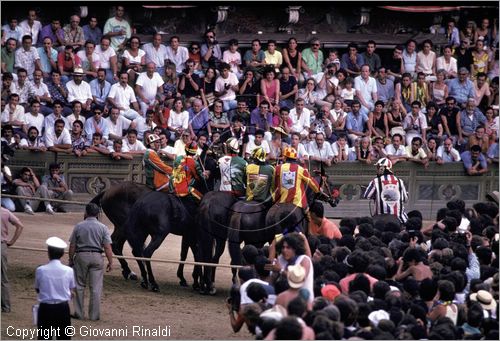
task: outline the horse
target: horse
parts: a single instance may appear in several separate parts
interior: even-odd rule
[[[141,196],[131,208],[129,216],[125,225],[127,240],[132,248],[132,252],[135,257],[140,257],[151,258],[153,254],[162,243],[168,234],[171,233],[183,236],[183,242],[192,249],[196,260],[197,256],[197,225],[195,222],[195,215],[191,214],[196,210],[196,203],[189,197],[180,198],[172,194],[152,191]],[[142,281],[141,286],[146,289],[149,287],[153,291],[158,292],[159,288],[154,277],[150,261],[137,261],[141,272]],[[193,277],[194,281],[193,288],[198,290],[201,271],[200,266],[194,266]],[[143,246],[148,236],[151,236],[151,240],[146,247]]]
[[[201,201],[198,209],[197,220],[199,225],[198,232],[199,258],[202,262],[217,264],[225,248],[225,243],[227,239],[229,219],[232,207],[236,199],[230,192],[211,191],[204,195]],[[200,290],[200,294],[208,294],[215,295],[216,291],[213,286],[216,268],[211,266],[203,266],[202,271],[202,278]]]
[[[114,225],[114,230],[111,236],[112,242],[112,250],[115,255],[119,256],[123,256],[123,249],[124,245],[127,240],[127,232],[125,226],[128,217],[134,203],[143,195],[153,190],[143,184],[128,181],[124,181],[100,193],[90,201],[100,206],[105,214]],[[119,261],[122,268],[122,274],[125,279],[138,280],[136,273],[132,272],[126,260],[120,258]],[[177,276],[180,280],[179,284],[182,286],[187,286],[187,282],[183,274],[184,264],[179,264],[177,272]],[[186,260],[188,251],[188,243],[183,239],[181,250],[181,261]]]
[[[269,203],[261,203],[253,201],[238,201],[234,200],[232,207],[228,209],[229,202],[222,203],[214,206],[221,210],[216,224],[211,223],[212,229],[217,229],[222,247],[221,254],[224,250],[224,245],[225,239],[221,239],[226,236],[232,265],[237,265],[241,264],[241,253],[240,244],[243,242],[254,245],[261,248],[266,242],[270,243],[276,234],[286,232],[289,227],[300,226],[300,231],[307,231],[307,219],[302,210],[291,204],[276,204],[270,207]],[[338,203],[338,199],[336,196],[335,190],[331,191],[332,184],[328,182],[327,177],[318,178],[324,191],[328,196],[319,198],[328,202],[334,208]],[[214,282],[213,277],[208,277],[204,276],[203,286],[207,287],[211,292],[215,294]],[[200,249],[212,249],[211,242],[207,242],[202,230],[200,230]],[[316,197],[310,189],[306,189],[309,204]],[[205,225],[211,219],[206,215],[201,215],[199,221]],[[236,280],[236,270],[233,268],[233,284]]]

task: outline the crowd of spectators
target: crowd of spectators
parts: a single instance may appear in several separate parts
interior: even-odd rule
[[[260,249],[250,245],[244,247],[242,254],[245,266],[238,271],[239,283],[233,286],[226,304],[232,329],[237,333],[244,325],[258,339],[346,340],[369,339],[391,340],[412,339],[447,340],[459,339],[476,340],[497,340],[499,336],[498,277],[499,236],[498,231],[498,197],[495,202],[479,202],[468,208],[462,200],[452,200],[437,212],[436,221],[425,227],[420,211],[408,212],[409,220],[403,225],[369,217],[342,219],[329,236],[324,233],[313,233],[309,224],[309,237],[296,232],[277,236],[270,245]],[[323,208],[315,203],[311,209],[314,214],[313,223],[323,218]]]
[[[150,43],[142,44],[125,18],[125,7],[116,6],[114,15],[105,22],[102,31],[95,15],[88,16],[88,24],[82,25],[79,15],[72,15],[67,26],[57,17],[41,25],[34,10],[29,10],[27,19],[20,22],[12,17],[2,28],[2,140],[17,149],[71,153],[78,157],[91,153],[101,153],[116,159],[129,158],[131,154],[144,152],[143,137],[151,132],[164,135],[162,152],[168,159],[183,153],[184,145],[203,136],[211,146],[235,136],[239,139],[241,156],[247,157],[255,146],[262,145],[273,163],[280,162],[283,147],[294,142],[303,163],[309,160],[323,161],[328,166],[339,162],[354,161],[370,163],[385,156],[396,162],[408,161],[428,165],[431,160],[440,164],[463,161],[469,175],[487,172],[488,163],[498,162],[498,58],[496,30],[485,17],[479,29],[458,31],[451,19],[439,34],[445,35],[449,44],[434,52],[432,40],[419,43],[411,38],[405,45],[395,45],[392,55],[386,59],[378,56],[376,41],[367,41],[365,52],[355,43],[348,44],[345,54],[335,49],[323,51],[318,37],[300,52],[295,38],[290,38],[286,46],[278,47],[275,40],[267,40],[265,50],[260,39],[253,39],[250,50],[240,51],[237,39],[231,39],[226,50],[218,43],[215,30],[207,30],[201,42],[181,43],[179,36],[170,36],[168,45],[163,45],[163,36],[155,32]]]

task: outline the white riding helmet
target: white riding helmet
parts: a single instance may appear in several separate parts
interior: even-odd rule
[[[148,140],[147,143],[149,145],[156,141],[160,140],[160,137],[156,134],[150,134],[147,139]]]
[[[392,162],[390,159],[386,158],[380,158],[375,165],[378,168],[382,167],[383,168],[388,170],[392,172]]]
[[[239,143],[237,139],[235,138],[229,138],[226,142],[226,144],[232,151],[237,152],[239,151]]]

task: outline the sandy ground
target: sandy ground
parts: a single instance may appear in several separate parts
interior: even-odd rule
[[[101,302],[101,321],[71,320],[76,333],[73,339],[252,339],[251,335],[244,328],[238,333],[233,333],[229,323],[229,317],[224,303],[231,285],[231,270],[223,267],[217,271],[216,285],[218,292],[216,296],[203,296],[189,288],[179,287],[176,275],[177,265],[171,264],[157,263],[153,265],[160,292],[156,293],[142,289],[137,281],[124,281],[119,264],[115,259],[115,268],[104,276],[104,290]],[[36,267],[48,261],[46,253],[11,249],[8,254],[12,312],[1,314],[1,339],[22,339],[14,334],[24,328],[33,329],[31,321],[31,306],[36,303],[36,294],[34,290],[34,275]],[[41,212],[32,216],[22,213],[16,213],[26,227],[15,245],[21,247],[45,248],[45,240],[52,235],[68,240],[74,225],[83,219],[83,213],[57,213],[54,217]],[[163,244],[152,258],[179,260],[180,236],[169,235]],[[170,336],[141,336],[133,331],[143,331],[148,328],[155,329],[160,328],[170,331]],[[122,328],[122,336],[109,337],[98,334],[118,328]],[[192,266],[185,266],[185,278],[192,284],[191,274]],[[229,264],[228,252],[222,256],[221,263]],[[100,219],[112,229],[110,222],[105,217]],[[131,265],[132,270],[139,273],[136,262]],[[130,248],[126,244],[125,255],[131,255]],[[67,255],[63,262],[67,264]],[[190,253],[188,260],[193,260]],[[89,331],[95,336],[88,336]]]

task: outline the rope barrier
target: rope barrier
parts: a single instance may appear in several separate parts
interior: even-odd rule
[[[238,269],[243,266],[238,265],[220,264],[200,262],[184,261],[176,260],[158,259],[154,259],[150,258],[129,256],[123,256],[113,255],[113,258],[117,259],[121,259],[141,261],[148,261],[161,263],[178,264],[190,265],[209,266],[225,268],[231,268]],[[47,249],[15,246],[12,246],[8,249],[13,249],[29,251],[43,252],[47,252]],[[65,253],[69,253],[66,250]]]
[[[16,195],[8,194],[2,194],[2,198],[3,197],[18,199],[36,200],[41,201],[55,202],[65,204],[69,204],[86,205],[89,203],[87,202],[82,202],[66,200],[56,199],[45,198],[35,197]]]

